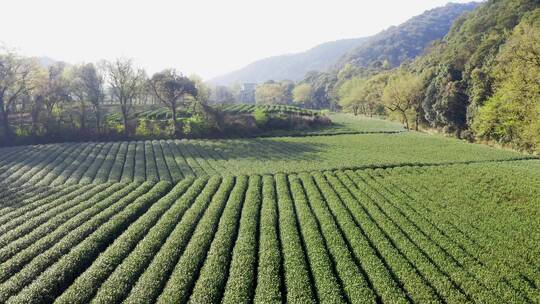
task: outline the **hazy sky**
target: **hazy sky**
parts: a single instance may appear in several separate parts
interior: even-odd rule
[[[392,25],[396,25],[428,9],[446,4],[449,0],[332,0],[326,1],[304,0],[182,0],[178,1],[166,0],[131,1],[119,0],[1,0],[0,41],[28,56],[46,56],[71,63],[97,61],[101,59],[113,59],[121,56],[134,58],[138,64],[152,72],[173,66],[186,74],[196,73],[206,79],[237,69],[255,60],[268,56],[303,51],[323,42],[345,38],[361,37],[374,34]],[[460,0],[454,2],[470,2]]]

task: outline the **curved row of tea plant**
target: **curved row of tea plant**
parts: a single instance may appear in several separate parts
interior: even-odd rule
[[[307,109],[299,107],[288,105],[265,105],[243,104],[227,104],[220,107],[223,111],[236,114],[250,114],[258,110],[259,110],[265,113],[271,113],[292,114],[304,116],[316,116],[321,115],[319,111]]]
[[[520,154],[467,143],[448,138],[418,134],[412,133],[348,135],[313,137],[292,137],[224,140],[171,140],[105,143],[74,143],[19,147],[0,150],[0,184],[13,188],[32,186],[55,186],[69,184],[85,184],[97,182],[126,182],[161,181],[176,182],[186,177],[289,173],[346,168],[384,167],[449,163],[461,163],[529,158]]]

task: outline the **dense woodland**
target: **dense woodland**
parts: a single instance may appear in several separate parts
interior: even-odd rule
[[[540,3],[536,1],[518,1],[502,0],[488,2],[473,12],[462,16],[454,24],[450,32],[443,40],[434,42],[427,52],[412,62],[406,62],[396,69],[379,71],[366,77],[364,69],[359,68],[357,72],[339,88],[339,103],[346,109],[371,113],[374,104],[383,105],[390,115],[398,117],[407,125],[435,128],[462,138],[495,141],[528,151],[538,151],[540,147],[540,77]],[[346,65],[346,69],[356,69]]]

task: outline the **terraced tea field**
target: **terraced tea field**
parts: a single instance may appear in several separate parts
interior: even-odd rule
[[[402,132],[374,134],[208,141],[172,141],[65,144],[0,149],[0,303],[318,303],[540,303],[540,160],[515,153],[440,137]]]
[[[33,147],[21,147],[4,149],[0,158],[1,178],[10,185],[21,186],[27,185],[54,186],[79,183],[106,182],[178,181],[187,177],[287,173],[344,168],[387,167],[409,164],[432,164],[520,159],[526,157],[517,153],[499,150],[480,145],[473,145],[447,138],[405,132],[393,134],[378,134],[249,139],[227,140],[192,140],[65,144],[42,145]]]

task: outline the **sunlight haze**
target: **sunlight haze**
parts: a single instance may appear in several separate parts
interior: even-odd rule
[[[429,9],[446,4],[447,0],[379,1],[304,1],[251,1],[243,0],[221,1],[168,1],[164,0],[144,1],[72,1],[64,0],[48,1],[26,0],[14,1],[3,1],[0,23],[0,42],[29,56],[45,56],[70,63],[85,62],[94,62],[104,59],[110,60],[121,56],[133,58],[150,73],[170,67],[174,67],[186,74],[195,73],[207,79],[235,70],[255,60],[270,56],[303,51],[323,42],[347,38],[365,37],[402,22]]]

